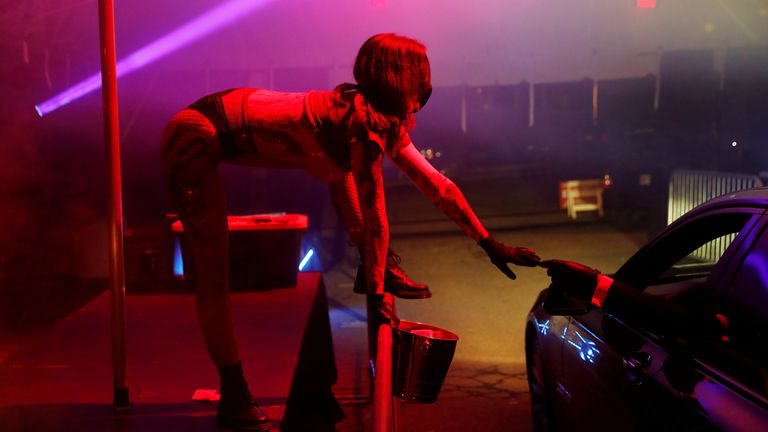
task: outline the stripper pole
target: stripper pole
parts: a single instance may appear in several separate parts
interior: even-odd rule
[[[114,7],[113,0],[99,0],[100,51],[105,145],[108,167],[109,244],[110,286],[111,298],[113,381],[114,395],[113,404],[114,408],[127,408],[129,404],[129,396],[126,380],[126,334],[123,235],[121,174],[117,88],[114,19]]]
[[[390,305],[390,310],[395,311],[395,297],[388,293],[381,293],[376,296],[382,299],[380,300],[368,296],[368,312],[369,338],[374,335],[376,340],[375,351],[370,346],[371,355],[374,360],[373,401],[373,432],[397,432],[399,428],[399,413],[400,405],[393,396],[392,381],[392,375],[393,371],[392,360],[393,330],[389,324],[372,318],[375,314],[375,310],[378,306],[377,301]]]

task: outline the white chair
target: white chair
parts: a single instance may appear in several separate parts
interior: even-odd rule
[[[567,213],[570,218],[577,219],[577,212],[590,211],[596,211],[599,217],[604,217],[603,201],[602,196],[604,189],[604,179],[591,179],[569,180],[564,182],[564,190]]]

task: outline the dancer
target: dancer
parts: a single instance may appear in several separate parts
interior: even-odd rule
[[[384,197],[382,161],[385,154],[414,182],[417,188],[480,245],[495,265],[510,278],[516,278],[507,263],[534,267],[540,259],[532,249],[508,247],[495,240],[481,224],[456,185],[432,167],[414,146],[407,132],[415,125],[413,114],[426,103],[431,93],[431,75],[425,47],[419,41],[393,34],[379,34],[367,40],[360,49],[354,65],[355,84],[343,84],[330,91],[312,91],[304,93],[283,93],[259,89],[232,89],[204,97],[174,116],[163,133],[162,159],[170,194],[184,228],[185,269],[196,292],[197,314],[209,354],[221,376],[221,396],[217,416],[218,425],[239,431],[269,431],[270,421],[253,400],[243,373],[234,334],[228,291],[227,225],[225,196],[217,169],[219,161],[256,167],[302,168],[318,179],[329,183],[333,201],[361,254],[361,266],[356,283],[358,292],[381,293],[385,288],[389,234]]]

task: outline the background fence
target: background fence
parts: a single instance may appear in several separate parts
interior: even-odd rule
[[[668,211],[667,222],[669,224],[690,210],[703,203],[718,196],[744,189],[762,186],[762,182],[759,177],[752,175],[706,171],[697,171],[677,170],[672,173],[669,186]],[[694,258],[710,262],[716,262],[733,240],[736,234],[730,234],[711,241],[690,254]]]

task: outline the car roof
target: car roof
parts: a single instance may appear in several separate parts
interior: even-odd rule
[[[696,212],[728,207],[747,207],[768,208],[768,187],[758,187],[760,188],[747,189],[728,193],[712,199],[702,204],[696,208]]]
[[[746,189],[728,193],[709,200],[688,211],[668,225],[669,228],[676,226],[701,214],[711,211],[732,208],[743,208],[768,209],[768,187],[760,187],[758,188]]]

